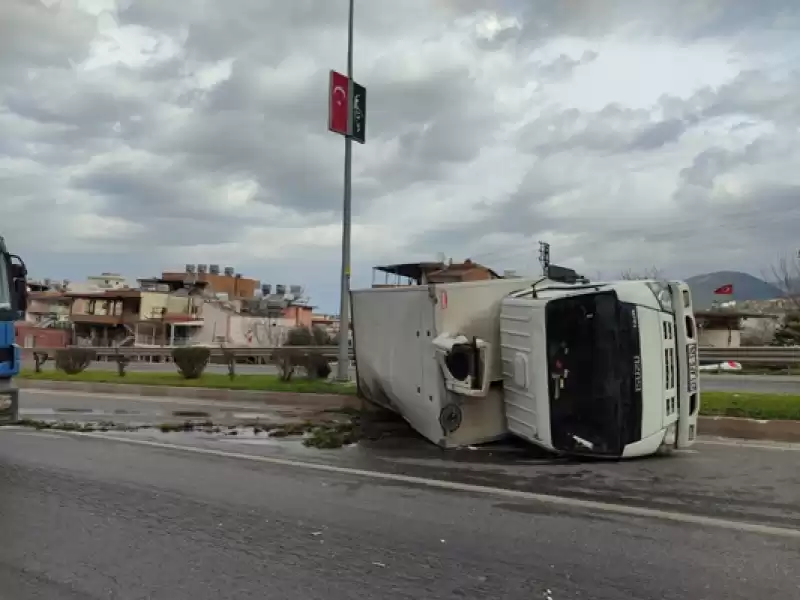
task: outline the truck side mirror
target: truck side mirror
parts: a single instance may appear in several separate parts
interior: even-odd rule
[[[26,312],[28,303],[27,281],[23,278],[14,278],[13,288],[16,299],[16,307],[19,312],[24,313]]]
[[[10,266],[10,270],[12,293],[14,294],[16,302],[16,307],[19,312],[24,314],[27,309],[28,299],[27,280],[26,282],[27,273],[27,269],[24,263],[20,257],[16,255],[9,255],[10,260],[17,262],[11,262]]]

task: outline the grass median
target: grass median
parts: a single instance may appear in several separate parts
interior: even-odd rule
[[[61,371],[46,371],[39,373],[29,370],[23,370],[18,377],[28,380],[37,380],[94,383],[107,383],[137,385],[182,387],[304,393],[337,394],[353,395],[357,392],[354,384],[344,384],[322,380],[313,380],[302,377],[294,378],[287,382],[272,374],[237,374],[232,380],[227,374],[205,373],[198,379],[186,380],[176,372],[140,372],[130,371],[122,378],[115,371],[94,371],[88,370],[75,375],[69,375]]]
[[[800,395],[735,392],[722,392],[710,391],[701,393],[701,415],[708,416],[719,416],[774,420],[800,420]]]

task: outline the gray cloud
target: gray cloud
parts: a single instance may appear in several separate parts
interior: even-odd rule
[[[488,13],[486,2],[410,0],[403,3],[357,2],[356,79],[369,89],[368,144],[354,147],[355,264],[365,269],[373,261],[446,251],[456,257],[489,255],[494,267],[534,264],[538,238],[551,237],[558,260],[573,259],[610,271],[656,264],[678,275],[722,267],[750,268],[795,242],[800,182],[791,165],[800,160],[798,96],[800,79],[784,67],[797,46],[778,52],[775,41],[800,31],[797,3],[707,0],[676,5],[652,0],[628,1],[500,2],[495,8],[505,24],[491,37],[480,32],[476,23]],[[191,260],[209,262],[214,251],[245,270],[270,271],[269,277],[322,282],[315,290],[329,309],[335,295],[338,227],[342,190],[342,139],[326,131],[327,70],[344,70],[345,0],[241,1],[235,4],[212,0],[128,0],[116,15],[126,34],[98,42],[98,20],[65,2],[46,10],[39,1],[7,0],[0,8],[0,186],[4,199],[3,235],[35,259],[34,273],[75,276],[75,260],[90,270],[102,267],[149,271]],[[725,45],[747,67],[731,81],[679,97],[668,90],[654,106],[629,105],[621,89],[618,101],[589,113],[548,95],[550,87],[564,86],[604,62],[598,40],[609,36],[645,44],[648,37]],[[103,58],[121,61],[87,70],[83,63],[101,49]],[[43,253],[42,243],[57,243],[63,253]],[[564,39],[580,48],[566,54]],[[307,248],[291,241],[309,235]],[[246,187],[249,198],[230,198]]]
[[[622,31],[633,32],[641,36],[671,36],[681,40],[717,39],[734,36],[762,34],[766,30],[795,31],[800,24],[800,6],[792,0],[770,0],[763,2],[752,2],[748,0],[683,0],[668,3],[657,0],[608,0],[600,3],[589,0],[566,0],[562,2],[537,2],[527,3],[521,35],[525,38],[538,41],[559,35],[572,35],[582,37],[597,37]]]
[[[659,121],[653,121],[649,111],[638,109],[631,109],[616,105],[609,105],[595,113],[586,113],[573,108],[544,115],[534,120],[519,132],[520,146],[536,154],[545,156],[554,153],[575,150],[585,150],[606,154],[656,150],[676,141],[695,123],[690,119],[669,118]]]

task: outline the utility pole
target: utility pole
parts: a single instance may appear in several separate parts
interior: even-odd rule
[[[342,249],[340,315],[340,327],[338,345],[338,358],[337,381],[349,381],[349,341],[350,323],[349,296],[351,269],[350,261],[351,249],[351,182],[352,160],[353,80],[353,40],[354,18],[354,0],[349,0],[347,45],[348,111],[348,130],[345,139],[344,182],[342,229]]]
[[[542,275],[547,277],[548,273],[550,264],[550,244],[546,242],[540,241],[539,244],[539,261],[541,265],[542,269]]]

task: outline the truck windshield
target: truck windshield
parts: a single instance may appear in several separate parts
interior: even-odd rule
[[[12,308],[11,300],[12,296],[11,294],[9,276],[8,259],[6,255],[0,253],[0,312],[10,311]]]
[[[546,308],[546,333],[548,349],[549,397],[552,441],[555,448],[568,453],[620,456],[625,445],[641,437],[641,386],[636,374],[637,360],[640,369],[639,340],[634,307],[620,302],[615,292],[609,291],[568,297],[550,301]]]

